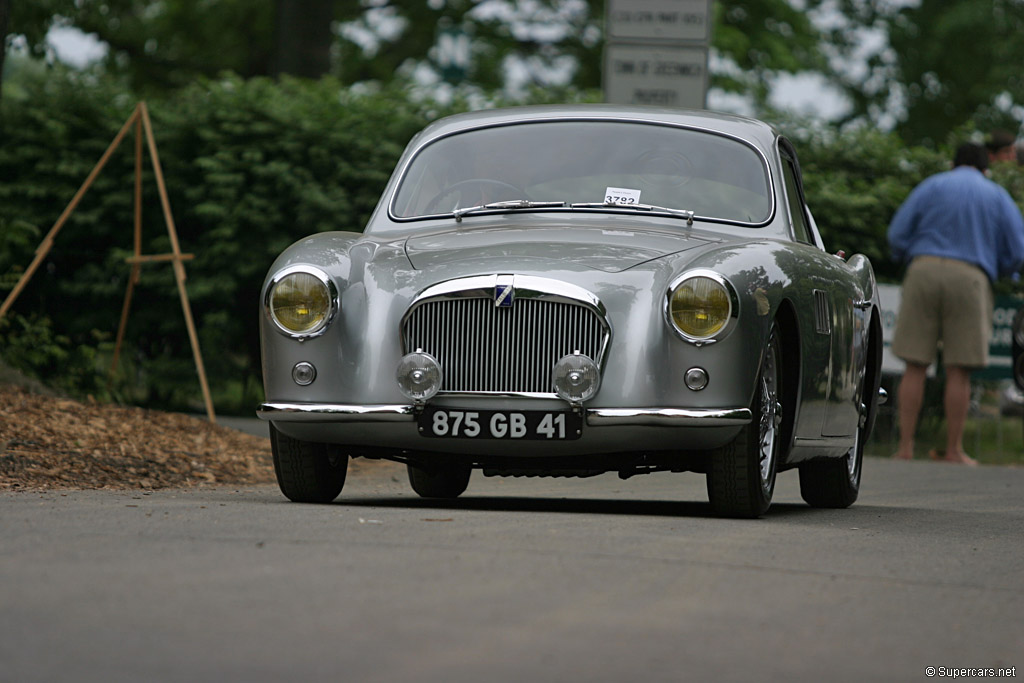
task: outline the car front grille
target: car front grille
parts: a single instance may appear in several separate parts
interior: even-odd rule
[[[577,351],[600,363],[609,335],[607,326],[598,312],[587,306],[568,301],[539,298],[517,298],[509,308],[496,306],[493,298],[462,296],[424,301],[413,308],[404,320],[403,337],[406,352],[421,350],[435,356],[443,370],[442,393],[553,394],[552,368],[560,358]]]

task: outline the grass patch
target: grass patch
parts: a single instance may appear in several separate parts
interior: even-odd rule
[[[964,449],[981,464],[996,465],[1024,465],[1024,419],[1020,416],[1006,416],[982,414],[968,418],[963,439]],[[923,414],[919,422],[915,446],[915,459],[927,459],[931,449],[945,449],[946,421],[938,414]],[[883,457],[890,457],[896,450],[899,439],[894,414],[879,414],[875,429],[865,449],[867,455]]]

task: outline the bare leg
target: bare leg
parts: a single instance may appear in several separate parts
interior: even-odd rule
[[[947,366],[944,399],[944,407],[947,426],[947,440],[945,457],[947,461],[970,465],[977,465],[976,461],[965,453],[962,442],[964,430],[968,413],[971,389],[970,382],[970,372],[962,367]]]
[[[898,389],[899,443],[897,452],[893,457],[899,459],[912,459],[914,454],[914,442],[917,424],[923,401],[927,366],[908,362]]]

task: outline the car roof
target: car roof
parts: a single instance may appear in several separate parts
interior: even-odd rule
[[[768,124],[758,120],[731,114],[702,110],[640,106],[597,104],[525,106],[483,110],[452,115],[433,122],[423,129],[417,142],[421,143],[459,131],[486,126],[547,120],[616,120],[673,125],[719,132],[746,140],[759,146],[765,150],[770,149],[777,136],[776,131]]]

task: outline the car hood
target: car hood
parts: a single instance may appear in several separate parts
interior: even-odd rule
[[[602,224],[599,220],[584,226],[575,221],[571,224],[521,225],[511,226],[499,224],[477,225],[470,229],[458,228],[412,236],[405,243],[406,254],[415,270],[426,270],[471,262],[502,262],[506,268],[509,264],[543,261],[570,262],[576,265],[605,272],[620,272],[654,259],[705,245],[718,240],[686,233],[685,228],[656,230],[629,223]]]

